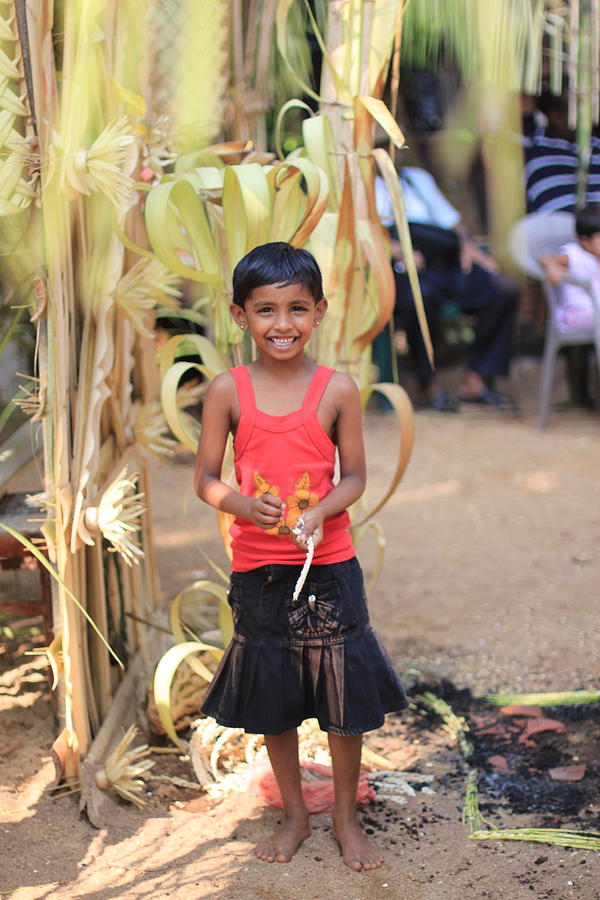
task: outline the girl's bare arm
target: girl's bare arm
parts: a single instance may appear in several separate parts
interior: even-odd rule
[[[337,372],[333,377],[327,392],[337,411],[335,431],[340,463],[340,481],[318,504],[303,515],[304,529],[304,536],[312,535],[316,546],[321,540],[324,520],[344,511],[358,499],[364,491],[366,483],[366,468],[362,428],[362,410],[358,388],[350,376]],[[303,545],[302,539],[298,542]]]
[[[249,519],[261,528],[267,529],[273,527],[279,520],[283,504],[279,499],[269,494],[265,494],[258,498],[244,496],[221,480],[222,467],[228,436],[232,428],[232,415],[236,394],[232,376],[228,373],[222,373],[214,378],[205,397],[202,419],[202,430],[196,460],[194,479],[194,489],[200,498],[217,509],[241,518]]]

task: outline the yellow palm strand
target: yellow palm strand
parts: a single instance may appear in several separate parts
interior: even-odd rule
[[[184,0],[182,12],[186,28],[182,30],[179,51],[175,60],[176,75],[171,110],[173,122],[173,143],[176,149],[185,152],[211,143],[220,132],[224,114],[224,99],[228,84],[228,32],[229,2],[225,0],[203,0],[202,4],[194,0]],[[191,33],[195,39],[188,39]]]
[[[0,5],[0,120],[0,216],[13,215],[29,205],[35,193],[36,154],[27,131],[30,118],[30,113],[22,62],[13,0],[1,0]]]
[[[147,337],[152,337],[153,333],[149,326],[147,313],[156,306],[170,307],[177,310],[176,298],[181,294],[175,287],[177,280],[158,260],[141,259],[130,268],[120,279],[113,293],[114,298],[119,309],[132,323],[137,332]]]

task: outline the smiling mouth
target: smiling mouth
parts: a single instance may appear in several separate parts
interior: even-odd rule
[[[278,349],[288,349],[297,338],[291,337],[289,338],[269,338],[270,342]]]

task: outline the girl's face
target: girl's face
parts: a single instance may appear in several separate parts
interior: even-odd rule
[[[289,360],[302,353],[312,334],[313,328],[319,324],[326,310],[327,304],[323,298],[316,305],[312,295],[307,288],[299,284],[282,286],[274,284],[261,286],[253,290],[245,303],[244,309],[232,303],[231,309],[232,315],[240,327],[248,329],[256,344],[260,355],[281,360]]]

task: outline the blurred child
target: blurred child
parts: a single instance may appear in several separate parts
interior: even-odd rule
[[[559,305],[557,311],[558,328],[565,331],[592,328],[594,321],[594,304],[600,304],[600,205],[590,205],[577,213],[575,219],[575,228],[578,240],[570,242],[563,246],[558,253],[540,257],[539,261],[546,271],[548,279],[554,284],[559,285]],[[594,299],[584,287],[567,282],[561,283],[563,279],[567,275],[589,283]]]

